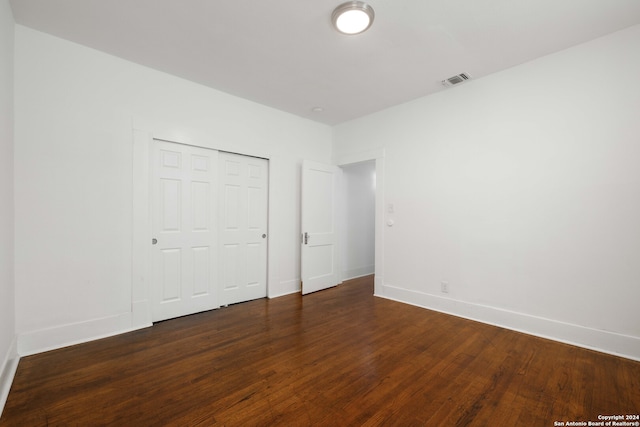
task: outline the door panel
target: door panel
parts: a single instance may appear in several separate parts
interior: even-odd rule
[[[192,231],[209,231],[210,225],[210,217],[212,213],[210,210],[211,203],[210,196],[211,192],[210,183],[206,182],[198,182],[196,181],[191,183],[191,189],[192,199],[191,208],[193,217],[192,226],[193,226]]]
[[[221,276],[222,289],[221,304],[224,305],[266,297],[267,266],[268,160],[228,153],[219,152],[219,160],[220,204],[219,208],[220,224],[220,265],[224,267]]]
[[[208,284],[212,281],[211,272],[211,266],[209,263],[211,259],[211,247],[194,247],[192,250],[192,255],[194,263],[193,274],[193,295],[198,296],[205,295],[208,290]]]
[[[179,300],[181,295],[182,280],[181,273],[181,249],[165,249],[161,251],[162,276],[161,303]]]
[[[240,186],[236,185],[226,184],[224,187],[224,198],[222,202],[224,206],[224,214],[222,217],[223,229],[229,231],[234,230],[238,230],[241,213],[240,212]]]
[[[328,288],[336,285],[338,281],[337,249],[336,242],[337,235],[336,231],[337,211],[336,201],[337,187],[337,167],[304,160],[302,172],[302,204],[301,208],[303,237],[302,241],[301,258],[302,293],[305,294]]]
[[[223,288],[224,291],[239,289],[239,272],[240,256],[239,254],[240,248],[238,244],[226,244],[222,246],[221,257],[225,262],[220,264],[223,265],[224,273],[222,280]]]
[[[182,197],[181,196],[181,181],[170,179],[161,179],[161,208],[160,208],[162,216],[161,222],[162,226],[161,231],[164,232],[179,231],[180,227],[180,218]]]

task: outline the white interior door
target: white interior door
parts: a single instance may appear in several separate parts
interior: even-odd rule
[[[302,174],[302,196],[301,217],[302,233],[301,264],[302,294],[306,294],[334,286],[338,283],[337,225],[337,211],[336,200],[338,167],[314,162],[304,160]]]
[[[221,293],[221,305],[224,305],[266,297],[267,293],[267,240],[268,200],[268,160],[229,153],[219,152],[219,174],[220,190],[219,215],[220,225],[219,230],[220,240],[219,253]]]
[[[215,212],[218,151],[155,140],[151,151],[152,171],[152,280],[152,313],[153,321],[168,319],[219,307],[215,279],[217,233]]]

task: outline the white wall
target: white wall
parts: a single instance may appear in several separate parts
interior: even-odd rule
[[[14,206],[13,175],[14,163],[13,156],[14,146],[13,123],[13,86],[14,22],[12,12],[8,0],[0,0],[0,414],[6,399],[15,368],[15,309],[14,286]]]
[[[331,160],[331,129],[327,127],[107,55],[18,25],[16,31],[15,129],[16,237],[16,321],[21,355],[134,327],[130,319],[132,299],[132,173],[140,165],[133,160],[132,122],[151,132],[158,125],[181,141],[181,134],[191,142],[218,149],[269,156],[273,188],[270,211],[275,215],[275,230],[270,230],[271,259],[278,261],[270,266],[270,296],[299,290],[299,169],[302,158],[325,162]]]
[[[433,95],[337,126],[334,130],[334,156],[385,148],[385,202],[395,204],[394,227],[384,229],[384,295],[390,298],[640,359],[640,223],[640,114],[640,25]],[[449,281],[450,291],[447,295],[439,290],[441,281]]]
[[[12,149],[10,115],[3,114],[0,231],[10,236],[0,246],[3,269],[0,276],[3,301],[12,300],[11,235],[12,224],[11,193],[11,152],[14,148],[16,328],[24,354],[129,328],[132,299],[133,169],[131,123],[166,124],[175,135],[184,134],[214,148],[270,156],[274,184],[271,202],[277,225],[270,233],[277,261],[270,271],[274,296],[299,289],[299,166],[302,158],[324,162],[362,152],[384,148],[385,200],[395,204],[394,227],[384,229],[384,296],[640,359],[640,314],[636,306],[640,296],[640,226],[639,124],[640,86],[632,78],[640,73],[639,26],[334,128],[334,149],[331,153],[331,128],[320,125],[97,52],[17,25],[15,45],[15,145]],[[5,0],[3,0],[1,90],[11,89],[10,62],[12,20]],[[0,357],[12,337],[10,301],[0,326]],[[440,281],[449,281],[450,294],[440,294]],[[2,108],[12,109],[3,94]]]
[[[346,280],[374,273],[375,239],[375,160],[347,165],[342,167],[342,217],[343,231],[341,235],[341,279]]]

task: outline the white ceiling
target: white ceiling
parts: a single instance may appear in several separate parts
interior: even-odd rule
[[[441,80],[464,71],[478,78],[636,24],[640,23],[640,0],[369,0],[376,14],[373,26],[364,34],[345,37],[331,28],[330,13],[343,0],[10,0],[17,23],[115,55],[241,97],[307,118],[332,125],[442,90]],[[323,107],[323,112],[312,112],[313,107]]]

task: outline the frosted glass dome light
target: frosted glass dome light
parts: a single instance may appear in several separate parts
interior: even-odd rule
[[[332,20],[334,27],[340,32],[344,34],[351,35],[362,33],[370,27],[374,19],[374,10],[367,4],[360,1],[351,1],[342,4],[333,11]]]

